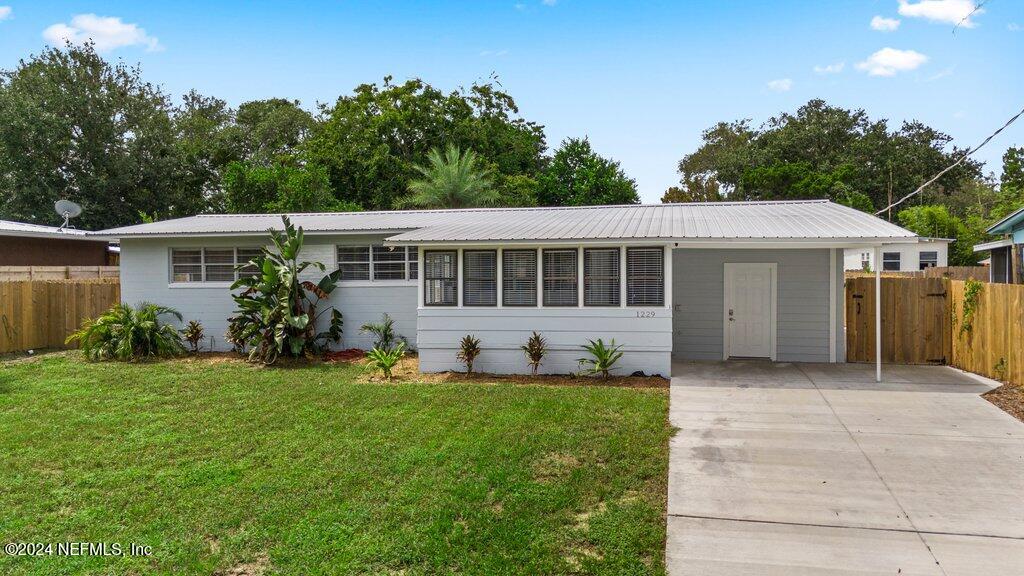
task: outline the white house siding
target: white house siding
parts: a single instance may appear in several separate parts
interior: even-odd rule
[[[492,373],[529,373],[530,369],[521,348],[534,330],[546,337],[549,350],[540,371],[544,373],[561,374],[577,372],[579,367],[578,359],[586,354],[580,347],[590,339],[622,344],[624,355],[618,364],[617,375],[627,375],[639,370],[649,374],[670,375],[672,316],[670,308],[478,308],[424,307],[419,310],[418,337],[421,372],[434,372],[466,369],[456,358],[461,338],[469,333],[480,339],[482,352],[474,365],[474,370]]]
[[[249,237],[172,238],[147,239],[123,238],[120,267],[122,301],[132,304],[148,301],[176,308],[183,314],[184,320],[199,320],[203,324],[207,337],[213,337],[213,350],[226,350],[230,348],[223,336],[227,329],[227,319],[236,308],[226,283],[170,283],[170,248],[209,247],[251,247],[263,245],[266,238]],[[373,338],[358,333],[359,327],[366,322],[379,321],[385,311],[395,319],[396,331],[407,338],[415,347],[416,331],[416,286],[414,282],[390,281],[375,283],[371,282],[343,283],[321,307],[331,305],[342,312],[344,321],[343,339],[340,347],[369,348]],[[322,262],[328,272],[336,267],[335,246],[342,244],[366,245],[380,242],[383,236],[306,236],[301,259]],[[323,276],[319,270],[309,269],[302,277],[316,282]]]
[[[830,326],[837,327],[833,337],[838,362],[845,358],[842,325],[843,281],[841,259],[841,251],[837,250],[833,281],[829,279],[830,249],[675,249],[673,253],[673,357],[680,360],[722,360],[724,352],[724,263],[777,263],[777,361],[826,362],[830,360]],[[830,286],[834,288],[835,316],[830,324],[829,313],[831,308]]]
[[[920,267],[920,252],[937,252],[937,267],[943,267],[948,266],[948,251],[949,243],[945,240],[912,244],[896,244],[884,246],[881,250],[882,253],[889,252],[897,252],[901,254],[899,271],[918,271]],[[863,270],[862,255],[866,254],[872,271],[875,270],[873,247],[863,247],[861,248],[849,248],[845,250],[844,263],[844,270]]]

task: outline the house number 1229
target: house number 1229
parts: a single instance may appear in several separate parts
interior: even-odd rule
[[[639,318],[651,318],[655,317],[655,311],[637,311],[636,313],[636,317]]]

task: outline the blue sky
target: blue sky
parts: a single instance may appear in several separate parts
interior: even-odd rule
[[[992,0],[953,33],[968,0],[827,2],[803,1],[615,2],[572,0],[514,0],[499,2],[173,2],[34,1],[0,0],[0,49],[0,67],[9,68],[55,39],[93,37],[109,58],[142,63],[144,76],[176,97],[192,88],[236,105],[247,100],[279,96],[299,99],[308,107],[333,100],[360,83],[378,81],[388,73],[399,80],[418,76],[440,88],[452,89],[495,74],[528,119],[544,124],[551,148],[568,136],[588,136],[599,153],[615,158],[637,182],[644,202],[656,202],[665,188],[677,182],[676,162],[699,145],[701,131],[718,121],[750,117],[757,123],[818,96],[835,105],[861,108],[897,123],[916,118],[955,137],[958,146],[973,146],[1024,105],[1024,1]],[[1008,146],[1024,144],[1024,119],[978,154],[998,174],[1001,154]]]

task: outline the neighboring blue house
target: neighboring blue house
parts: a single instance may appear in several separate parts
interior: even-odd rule
[[[1022,258],[1024,242],[1024,208],[1021,208],[990,227],[986,232],[993,235],[1003,235],[1001,239],[973,246],[975,252],[986,251],[990,253],[990,281],[994,283],[1024,283],[1024,262]]]

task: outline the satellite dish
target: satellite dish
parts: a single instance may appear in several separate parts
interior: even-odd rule
[[[82,214],[82,208],[78,204],[69,200],[62,199],[55,202],[54,208],[59,215],[64,218],[64,222],[60,227],[61,229],[69,227],[69,220]]]

